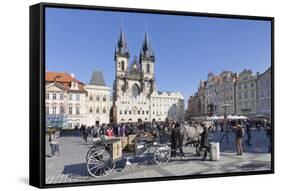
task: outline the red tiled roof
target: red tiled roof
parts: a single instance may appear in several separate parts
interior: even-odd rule
[[[46,72],[45,79],[46,82],[55,82],[60,84],[64,86],[67,91],[81,91],[86,92],[86,90],[84,88],[84,84],[75,78],[70,75],[70,74],[62,72]],[[78,90],[70,90],[71,84],[71,82],[77,82],[78,84]]]
[[[46,81],[53,82],[56,78],[56,82],[69,82],[67,83],[74,81],[79,83],[83,83],[79,81],[71,76],[70,74],[62,72],[46,72],[45,79]]]

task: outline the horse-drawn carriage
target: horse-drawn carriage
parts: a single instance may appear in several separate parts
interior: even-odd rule
[[[119,137],[106,139],[102,138],[99,140],[94,142],[94,144],[89,150],[86,155],[87,167],[88,172],[91,176],[96,177],[100,177],[109,175],[113,170],[117,161],[124,159],[124,153],[128,154],[127,161],[130,164],[129,159],[139,157],[145,153],[149,155],[155,163],[157,165],[163,165],[168,163],[171,157],[171,148],[168,142],[164,143],[155,138],[157,137],[149,133],[145,133],[141,135],[130,135],[127,137]],[[196,145],[196,152],[199,157],[200,155],[200,148],[199,144],[200,140],[200,135],[204,129],[199,126],[195,128],[190,129],[190,126],[183,126],[182,133],[186,140],[185,143],[192,143]],[[162,135],[165,137],[168,135]]]

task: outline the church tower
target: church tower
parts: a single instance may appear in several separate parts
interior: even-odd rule
[[[129,50],[127,44],[127,43],[123,29],[124,28],[121,28],[120,35],[117,41],[117,43],[115,49],[115,54],[114,58],[115,62],[115,73],[116,77],[124,77],[128,71],[129,57],[130,59]]]
[[[154,52],[151,47],[151,46],[147,32],[145,33],[145,37],[143,41],[139,59],[140,59],[140,63],[142,75],[142,81],[143,87],[142,85],[142,90],[146,95],[150,95],[153,91],[156,91],[156,87],[154,73],[154,67],[155,59]]]
[[[140,55],[140,62],[143,75],[144,79],[153,79],[154,77],[154,63],[155,59],[154,52],[151,47],[151,45],[148,36],[147,31],[145,34],[145,37],[143,41],[141,50]]]

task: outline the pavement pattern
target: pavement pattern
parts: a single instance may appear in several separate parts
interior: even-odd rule
[[[130,160],[131,165],[125,165],[127,159],[123,159],[117,162],[115,168],[111,174],[105,177],[96,178],[88,175],[86,164],[86,153],[92,145],[92,142],[85,143],[81,137],[61,137],[59,141],[60,143],[60,155],[53,157],[51,157],[48,139],[46,136],[46,184],[80,182],[110,180],[121,179],[144,178],[155,177],[188,175],[238,172],[271,170],[271,153],[268,153],[268,140],[264,131],[254,130],[252,133],[252,144],[250,147],[243,144],[244,152],[242,156],[236,155],[234,140],[234,133],[229,133],[229,143],[227,143],[225,139],[220,144],[220,161],[201,161],[201,158],[195,155],[195,148],[190,146],[184,147],[185,156],[184,158],[178,157],[172,158],[168,164],[161,166],[157,165],[153,162],[151,157],[146,154],[140,157]],[[212,141],[219,142],[221,135],[220,131],[213,133]],[[128,153],[124,153],[125,157],[131,155]],[[247,134],[243,139],[245,141],[247,138]]]

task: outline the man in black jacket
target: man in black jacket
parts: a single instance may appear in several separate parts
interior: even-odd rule
[[[208,128],[203,125],[205,124],[201,124],[204,128],[204,130],[201,135],[200,149],[202,149],[203,150],[204,148],[204,155],[202,160],[205,161],[207,156],[207,152],[208,153],[210,149],[209,144],[209,135]]]
[[[170,136],[171,146],[171,157],[175,157],[176,156],[177,144],[177,136],[176,138],[177,134],[177,129],[175,128],[175,124],[174,122],[171,126],[171,132]]]

